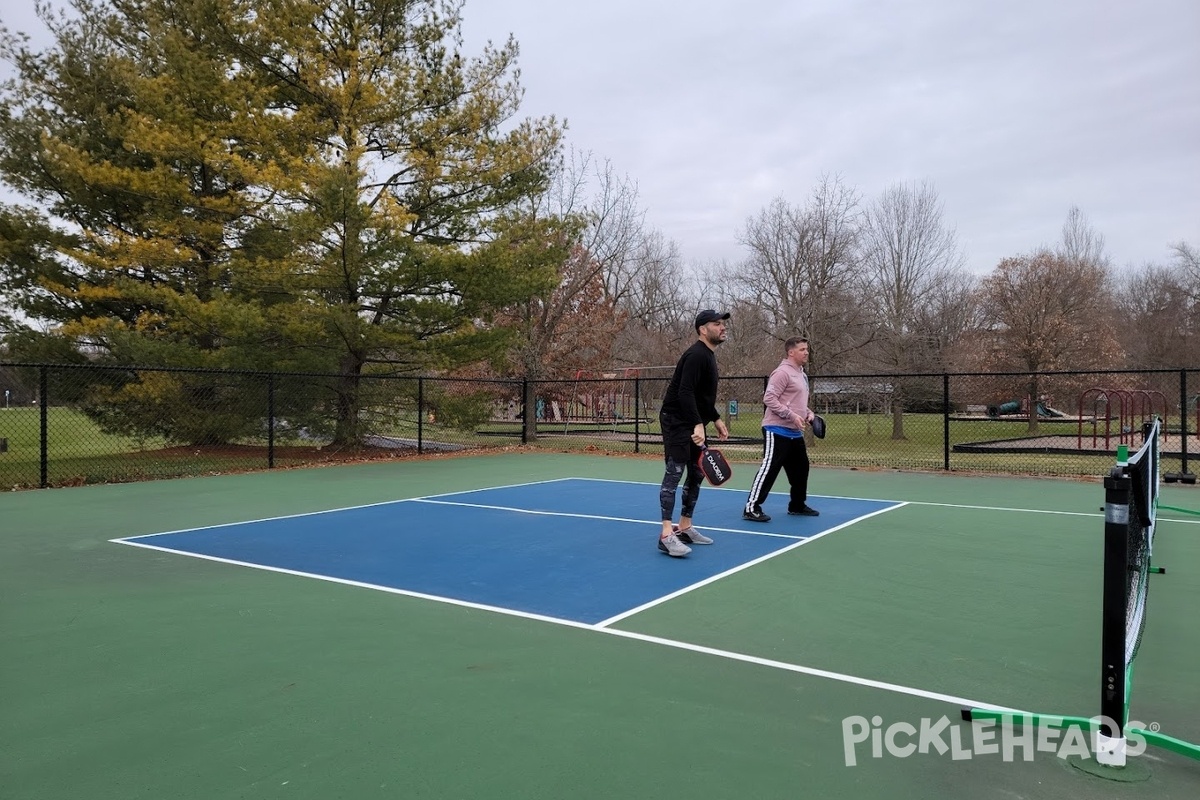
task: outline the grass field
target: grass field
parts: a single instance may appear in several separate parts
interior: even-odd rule
[[[102,456],[161,448],[163,441],[150,439],[139,442],[123,436],[105,434],[83,413],[74,409],[62,407],[48,408],[47,423],[51,434],[48,438],[48,454],[51,459]],[[40,414],[38,408],[11,408],[0,411],[0,438],[8,438],[8,452],[4,456],[10,463],[37,462],[40,457]]]
[[[267,437],[220,446],[172,446],[158,438],[138,439],[104,433],[83,412],[61,406],[48,409],[47,484],[74,485],[142,480],[268,469]],[[947,466],[944,418],[939,414],[905,414],[903,439],[892,438],[892,416],[879,414],[827,414],[829,437],[811,443],[810,456],[817,466],[942,470]],[[467,431],[427,423],[418,431],[416,421],[395,413],[380,434],[392,438],[395,449],[376,447],[332,449],[310,439],[276,435],[274,458],[275,467],[408,456],[415,451],[418,433],[428,450],[519,446],[522,421],[493,421]],[[641,424],[625,421],[604,424],[540,421],[538,438],[528,446],[549,451],[639,453],[653,458],[660,455],[657,420],[643,420]],[[1045,452],[1011,453],[950,452],[950,469],[958,471],[1075,476],[1103,476],[1112,462],[1112,456]],[[0,438],[7,439],[7,451],[0,454],[0,486],[22,489],[41,485],[40,411],[35,407],[0,410]],[[973,442],[1018,439],[1030,435],[1023,421],[951,420],[949,446]],[[747,408],[729,422],[734,441],[723,448],[733,462],[754,463],[761,457],[760,416],[756,409]],[[1042,424],[1042,433],[1076,434],[1076,425]],[[1177,469],[1169,458],[1163,471]]]

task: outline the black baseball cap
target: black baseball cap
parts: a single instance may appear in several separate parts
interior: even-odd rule
[[[708,323],[721,320],[728,320],[731,316],[729,312],[721,312],[711,309],[705,309],[698,314],[695,320],[695,329],[698,331],[700,327]]]

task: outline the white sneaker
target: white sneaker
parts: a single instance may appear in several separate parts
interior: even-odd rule
[[[682,543],[674,532],[668,536],[659,538],[658,547],[661,551],[673,557],[684,557],[690,553],[691,549]]]

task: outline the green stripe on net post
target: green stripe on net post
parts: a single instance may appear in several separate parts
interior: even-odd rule
[[[1175,511],[1186,514],[1200,516],[1200,511],[1171,506],[1170,505],[1158,504],[1159,509]]]
[[[1148,743],[1183,756],[1200,761],[1200,745],[1199,745],[1158,732],[1134,727],[1129,727],[1126,732],[1131,736],[1141,737]]]

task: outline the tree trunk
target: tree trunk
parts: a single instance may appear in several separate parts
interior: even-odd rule
[[[1028,396],[1027,400],[1028,412],[1028,417],[1027,432],[1031,434],[1036,434],[1039,430],[1039,419],[1037,410],[1038,406],[1039,388],[1039,382],[1038,377],[1035,373],[1030,379],[1028,386]]]
[[[526,379],[523,383],[522,412],[524,439],[526,443],[534,442],[537,438],[537,430],[536,397],[538,384],[533,380]]]
[[[361,372],[363,364],[362,360],[354,355],[348,355],[342,359],[341,373],[335,382],[334,388],[336,395],[336,424],[332,444],[340,446],[355,445],[360,444],[362,440],[359,417]]]
[[[906,440],[903,425],[903,413],[904,403],[903,392],[900,386],[896,385],[893,391],[891,412],[892,418],[892,429],[891,440]]]

